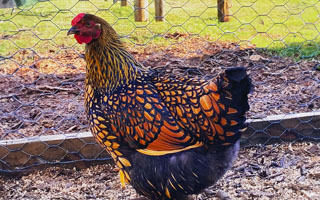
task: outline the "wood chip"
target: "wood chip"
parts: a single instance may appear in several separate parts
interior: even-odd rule
[[[231,200],[231,199],[227,193],[221,190],[218,190],[217,194],[216,195],[218,199],[223,200]]]

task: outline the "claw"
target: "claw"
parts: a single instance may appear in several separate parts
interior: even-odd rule
[[[120,168],[116,167],[114,168],[113,169],[114,172],[119,172],[120,170]]]

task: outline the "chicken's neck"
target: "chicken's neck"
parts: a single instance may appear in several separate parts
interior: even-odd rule
[[[111,93],[120,86],[124,86],[130,82],[135,80],[138,73],[140,72],[138,68],[140,65],[125,49],[122,45],[119,40],[104,42],[98,40],[86,46],[86,51],[85,56],[87,64],[86,75],[86,83],[90,85],[93,89],[97,89],[102,90],[106,92]]]

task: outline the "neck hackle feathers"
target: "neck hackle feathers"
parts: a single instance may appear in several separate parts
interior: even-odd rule
[[[86,44],[85,56],[87,64],[86,82],[96,89],[101,89],[107,92],[111,92],[118,88],[121,85],[125,85],[130,83],[128,82],[135,80],[137,74],[139,70],[136,68],[141,66],[132,56],[132,55],[127,52],[115,30],[103,19],[93,15],[88,14],[80,13],[72,20],[72,25],[74,26],[79,23],[87,23],[94,22],[95,24],[99,24],[99,30],[100,28],[99,36]]]

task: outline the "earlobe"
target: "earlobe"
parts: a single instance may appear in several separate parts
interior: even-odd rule
[[[94,39],[96,39],[100,36],[101,32],[101,24],[97,23],[95,26],[96,30],[96,35],[95,33]]]

